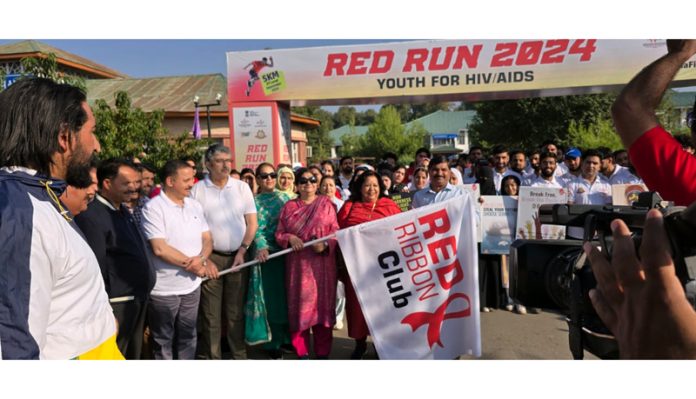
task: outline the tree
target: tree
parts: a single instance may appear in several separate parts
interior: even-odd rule
[[[58,66],[55,53],[50,53],[43,57],[30,57],[22,58],[20,61],[23,67],[24,72],[22,77],[31,76],[50,79],[58,83],[72,85],[84,90],[86,89],[86,85],[85,80],[81,77],[69,75],[58,70]]]
[[[391,106],[386,106],[381,108],[379,113],[376,118],[374,123],[370,125],[366,134],[360,137],[358,148],[355,155],[371,157],[378,159],[382,157],[386,152],[394,152],[399,158],[400,162],[405,162],[413,160],[415,150],[423,145],[426,133],[425,129],[419,124],[415,124],[408,129],[405,129],[401,122],[399,113],[395,107]]]
[[[624,147],[614,128],[612,121],[608,119],[603,119],[585,126],[571,121],[569,128],[567,140],[566,144],[570,146],[586,149],[602,147],[607,147],[614,151]]]
[[[316,119],[320,120],[320,125],[307,130],[307,135],[308,145],[312,147],[313,151],[312,157],[308,159],[308,163],[316,163],[329,158],[331,154],[332,140],[328,133],[333,129],[333,114],[316,106],[304,106],[302,107],[292,107],[293,112],[307,116]]]
[[[545,140],[552,139],[559,142],[566,142],[571,121],[583,126],[587,126],[609,118],[609,109],[615,97],[611,94],[597,94],[573,96],[536,98],[482,102],[476,105],[477,116],[471,126],[470,131],[481,140],[494,144],[505,144],[511,147],[526,148],[536,147]]]
[[[372,124],[376,120],[377,112],[373,109],[368,109],[363,112],[356,113],[356,117],[355,126],[366,126]]]
[[[19,79],[33,76],[34,77],[46,78],[58,83],[72,85],[84,90],[86,89],[86,84],[83,77],[69,75],[59,70],[55,53],[50,53],[46,55],[38,57],[25,57],[20,60],[23,70],[22,74]],[[0,70],[0,78],[3,82],[6,75],[4,71]],[[0,87],[1,92],[3,87]]]
[[[357,113],[355,108],[351,106],[341,106],[333,115],[333,125],[337,127],[348,125],[356,125]]]
[[[164,111],[158,110],[148,113],[139,108],[132,107],[131,100],[126,92],[120,91],[115,94],[115,108],[110,107],[105,100],[99,99],[95,101],[94,113],[96,121],[95,133],[99,140],[102,148],[100,158],[105,159],[116,157],[128,158],[136,157],[151,164],[157,168],[161,168],[169,160],[189,156],[200,159],[204,150],[209,144],[208,140],[192,140],[190,133],[186,132],[176,137],[170,137],[167,130],[163,125]]]
[[[403,122],[406,123],[430,114],[440,110],[448,110],[450,103],[442,102],[430,102],[432,103],[412,104],[399,104],[394,106],[398,112]]]

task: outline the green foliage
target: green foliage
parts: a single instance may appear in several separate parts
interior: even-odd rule
[[[537,98],[483,102],[476,105],[477,115],[470,129],[471,133],[480,140],[497,144],[505,144],[511,147],[524,148],[530,148],[535,147],[545,140],[551,139],[561,142],[568,142],[567,137],[571,121],[581,126],[587,126],[609,118],[609,109],[616,96],[609,94],[592,95]]]
[[[292,107],[292,112],[320,120],[321,125],[307,130],[307,135],[308,145],[312,147],[313,156],[308,161],[308,163],[316,163],[329,158],[331,154],[332,140],[328,133],[333,129],[333,114],[316,106],[304,106],[300,107]]]
[[[355,108],[351,106],[341,106],[333,115],[333,120],[334,126],[338,127],[346,125],[356,126],[357,113]]]
[[[612,121],[608,119],[603,119],[585,126],[577,123],[575,121],[571,121],[568,132],[567,144],[584,149],[603,147],[607,147],[614,151],[624,147],[614,128]]]
[[[450,103],[434,102],[431,103],[413,104],[399,104],[394,106],[400,116],[402,121],[406,123],[430,114],[440,110],[448,110]]]
[[[347,156],[354,156],[358,155],[361,148],[361,137],[354,131],[354,126],[350,126],[351,132],[342,136],[341,139],[342,145],[337,155],[340,157]]]
[[[78,87],[84,91],[86,88],[86,84],[84,78],[65,74],[58,70],[58,66],[55,53],[49,53],[45,58],[39,57],[30,57],[22,58],[20,62],[23,66],[24,72],[22,77],[31,76],[50,79],[58,83],[63,83]]]
[[[355,126],[366,126],[372,124],[375,120],[377,116],[377,112],[373,109],[369,109],[363,112],[356,113],[356,117]],[[340,126],[339,124],[335,126]]]
[[[141,109],[132,107],[131,100],[126,92],[120,91],[115,94],[115,103],[112,109],[104,99],[97,99],[93,110],[96,121],[95,133],[99,140],[102,148],[99,156],[103,159],[114,157],[138,157],[143,161],[151,164],[157,168],[161,168],[168,160],[189,156],[198,159],[209,144],[208,140],[192,140],[189,132],[185,133],[173,138],[169,136],[167,130],[163,127],[164,114],[163,110],[146,113]]]
[[[416,123],[407,129],[402,125],[399,113],[395,107],[391,106],[386,106],[381,108],[379,113],[376,118],[374,123],[370,125],[367,132],[354,143],[351,135],[343,136],[344,147],[355,147],[354,152],[344,151],[347,154],[364,157],[373,157],[377,159],[381,158],[385,152],[394,152],[399,158],[400,162],[408,162],[412,160],[416,149],[422,146],[427,133],[422,125]],[[346,146],[346,138],[348,142]]]

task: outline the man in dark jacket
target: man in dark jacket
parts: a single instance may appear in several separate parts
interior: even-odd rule
[[[155,273],[150,260],[145,240],[125,204],[137,189],[136,183],[140,177],[135,165],[125,160],[111,159],[103,162],[97,170],[99,192],[86,211],[77,216],[75,221],[84,233],[87,241],[97,257],[111,305],[119,325],[117,345],[127,359],[140,359],[145,317],[149,295],[155,283]]]

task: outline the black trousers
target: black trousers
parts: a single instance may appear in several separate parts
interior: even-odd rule
[[[506,295],[502,286],[501,271],[501,255],[487,255],[479,254],[479,279],[480,301],[480,307],[499,308],[506,304]]]
[[[144,326],[146,318],[148,299],[135,299],[130,301],[111,304],[114,314],[119,324],[117,339],[117,346],[126,359],[131,360],[139,360],[141,356],[143,342]]]

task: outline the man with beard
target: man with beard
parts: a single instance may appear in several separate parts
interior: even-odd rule
[[[612,200],[612,195],[611,186],[601,174],[601,154],[599,151],[590,149],[585,151],[581,159],[581,175],[569,182],[567,186],[568,196],[570,204],[585,205],[600,205],[611,204]]]
[[[525,172],[528,176],[537,175],[539,171],[539,166],[541,150],[535,149],[528,152],[527,157],[528,155],[528,165],[525,170]]]
[[[613,152],[614,159],[616,164],[626,168],[629,168],[630,164],[630,160],[628,154],[628,152],[624,149],[620,149]]]
[[[521,181],[521,185],[527,185],[537,176],[533,171],[528,173],[527,164],[527,160],[524,151],[520,150],[513,150],[510,154],[510,159],[509,166],[511,170],[522,176]]]
[[[336,183],[340,187],[341,193],[341,197],[344,199],[348,199],[350,195],[349,184],[353,176],[354,168],[354,159],[349,156],[345,156],[340,159],[339,166],[339,174],[338,179]]]
[[[137,189],[136,183],[140,176],[135,165],[125,160],[111,159],[102,162],[98,169],[99,192],[86,211],[74,219],[83,232],[99,263],[109,299],[119,325],[117,340],[118,347],[127,359],[140,359],[143,337],[145,317],[149,295],[155,283],[155,273],[149,258],[144,237],[125,204]]]
[[[552,140],[544,141],[540,147],[540,152],[546,152],[554,154],[556,157],[558,162],[562,153],[559,150],[559,146]],[[557,164],[556,172],[556,176],[561,176],[568,172],[567,168],[563,162],[559,163],[561,164]]]
[[[492,149],[492,153],[494,164],[494,182],[496,193],[500,196],[501,183],[503,178],[509,175],[514,175],[522,182],[522,176],[508,167],[509,159],[508,148],[502,145],[498,145]]]
[[[557,179],[555,175],[555,171],[557,167],[556,155],[551,153],[546,152],[541,154],[540,159],[540,172],[539,176],[535,176],[529,183],[529,186],[533,187],[556,188],[564,188],[565,186],[562,182]]]
[[[608,148],[603,151],[601,151],[603,156],[601,170],[602,174],[611,185],[624,184],[638,184],[643,182],[639,178],[634,175],[627,169],[617,164],[614,159],[613,154]]]
[[[460,186],[455,186],[449,183],[451,173],[448,161],[446,157],[438,155],[432,158],[428,168],[430,182],[429,186],[422,189],[414,193],[411,205],[412,210],[413,209],[434,203],[441,202],[446,200],[464,194],[464,189]]]
[[[568,170],[568,172],[564,174],[560,177],[560,181],[567,186],[568,183],[576,178],[581,175],[581,158],[582,152],[577,148],[573,147],[567,151],[564,157],[564,162]]]
[[[73,170],[89,168],[92,154],[100,148],[94,133],[95,119],[81,89],[40,78],[30,78],[18,81],[0,94],[0,235],[0,327],[0,344],[3,359],[45,359],[100,358],[123,359],[116,346],[116,322],[106,294],[97,259],[72,219],[70,213],[58,199],[66,185],[66,176],[80,175]]]

